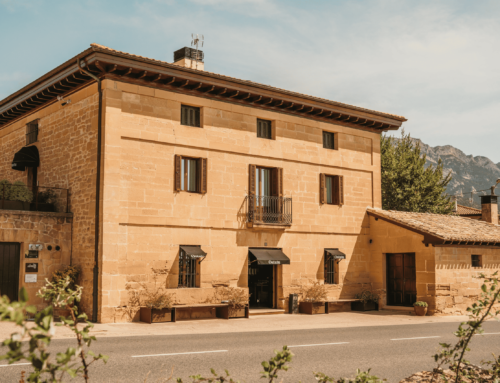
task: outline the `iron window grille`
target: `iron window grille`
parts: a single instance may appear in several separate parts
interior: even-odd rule
[[[28,122],[26,129],[26,145],[29,145],[38,141],[38,121],[34,121],[29,123]]]
[[[335,261],[334,257],[330,255],[325,252],[324,271],[324,283],[327,284],[336,284],[335,267]]]
[[[335,134],[330,132],[323,131],[323,148],[331,149],[335,149]]]
[[[198,260],[186,254],[184,250],[180,249],[179,258],[179,275],[178,288],[196,288],[196,279],[198,263]]]
[[[200,109],[199,107],[195,107],[183,105],[181,105],[181,125],[183,125],[195,127],[201,127],[200,118]]]
[[[267,120],[257,119],[257,137],[261,138],[272,139],[272,122]]]
[[[482,267],[481,256],[482,255],[471,255],[472,267]]]

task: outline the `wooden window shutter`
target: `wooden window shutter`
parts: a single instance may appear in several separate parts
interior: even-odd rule
[[[339,192],[339,205],[343,205],[344,203],[344,180],[343,176],[338,176]]]
[[[200,158],[198,162],[199,169],[199,176],[200,188],[199,189],[201,194],[206,194],[207,192],[207,159],[205,158]]]
[[[174,172],[174,190],[176,191],[180,191],[181,189],[181,166],[182,156],[176,155],[175,154],[174,167],[175,167]]]
[[[343,205],[344,203],[344,195],[343,176],[335,176],[333,180],[333,204],[336,205]]]
[[[281,168],[272,168],[271,179],[272,184],[271,189],[271,193],[273,196],[282,197],[283,195],[283,169]]]
[[[327,199],[326,198],[326,178],[325,174],[321,173],[320,176],[320,202],[321,204],[325,204]]]
[[[194,111],[195,116],[194,121],[194,125],[195,127],[199,127],[201,126],[200,121],[200,108],[196,108]]]
[[[256,184],[256,166],[254,165],[249,165],[249,195],[253,196],[254,194],[255,196]]]

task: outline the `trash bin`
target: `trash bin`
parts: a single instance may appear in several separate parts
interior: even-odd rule
[[[289,314],[297,314],[299,313],[298,294],[290,294],[289,297]]]

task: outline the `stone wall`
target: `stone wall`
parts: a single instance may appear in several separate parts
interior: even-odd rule
[[[11,163],[15,153],[25,145],[26,124],[39,118],[39,132],[37,145],[40,155],[40,166],[38,170],[39,186],[64,188],[69,190],[70,203],[69,210],[74,214],[73,235],[74,240],[73,263],[81,267],[83,272],[80,283],[84,286],[82,306],[87,313],[91,315],[92,271],[94,260],[94,236],[97,130],[98,101],[97,86],[94,84],[68,96],[72,103],[62,106],[56,102],[17,121],[0,129],[0,179],[19,180],[27,183],[27,172],[15,171],[11,169]],[[59,211],[65,211],[64,202],[59,205]],[[66,199],[61,195],[61,201]]]
[[[483,280],[475,277],[482,273],[488,275],[500,270],[500,249],[481,247],[435,247],[436,259],[436,282],[435,286],[428,286],[435,291],[436,299],[436,312],[444,314],[466,314],[466,308],[472,305],[480,297]],[[471,255],[481,255],[482,267],[472,267]]]
[[[20,243],[20,261],[19,286],[27,289],[29,296],[29,303],[36,305],[39,310],[47,305],[40,298],[36,297],[36,293],[45,283],[46,278],[50,279],[53,272],[70,264],[71,260],[71,236],[72,214],[0,210],[0,242],[11,242]],[[38,264],[37,283],[25,283],[25,266],[26,262]],[[25,258],[25,254],[29,252],[29,244],[43,244],[43,250],[39,251],[39,258]],[[48,245],[52,245],[52,250],[47,249]],[[60,246],[60,250],[56,251],[55,246]]]
[[[213,295],[213,284],[220,283],[247,288],[248,247],[281,247],[291,260],[291,265],[278,266],[278,307],[286,306],[287,295],[314,281],[323,279],[323,248],[338,248],[347,254],[347,260],[339,263],[340,285],[329,286],[331,298],[350,297],[371,281],[365,213],[366,206],[381,207],[379,134],[258,109],[106,80],[104,97],[105,113],[105,138],[103,206],[103,255],[100,284],[101,322],[122,321],[116,309],[128,303],[127,285],[149,280],[152,268],[166,267],[171,271],[167,284],[180,303],[196,303],[204,301]],[[293,197],[293,225],[286,229],[247,229],[245,199],[248,192],[248,164],[283,168],[285,195]],[[208,194],[184,193],[174,193],[174,154],[208,158]],[[201,265],[201,287],[194,289],[177,289],[178,255],[180,244],[201,245],[208,255]],[[320,205],[319,200],[319,173],[344,175],[345,206]],[[180,125],[181,103],[202,107],[202,129]],[[276,139],[268,140],[256,137],[256,118],[272,119]],[[337,132],[338,150],[327,150],[322,147],[322,130]]]

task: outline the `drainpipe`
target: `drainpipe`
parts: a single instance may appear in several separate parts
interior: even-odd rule
[[[99,233],[100,228],[99,224],[100,218],[100,187],[101,165],[101,142],[102,128],[101,124],[102,114],[102,97],[101,80],[96,76],[84,69],[86,63],[77,58],[77,64],[80,70],[95,80],[98,85],[99,102],[98,109],[98,121],[97,144],[97,162],[96,185],[96,194],[95,217],[95,255],[93,273],[93,299],[92,318],[92,322],[97,322],[98,316],[97,317],[98,303],[98,282],[99,268],[98,264],[99,258]]]

